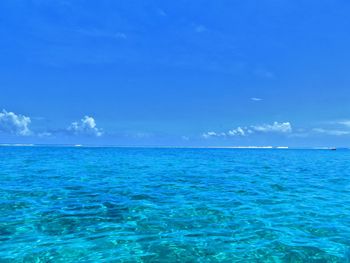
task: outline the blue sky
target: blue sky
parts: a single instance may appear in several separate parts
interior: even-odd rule
[[[0,143],[86,144],[134,145],[205,146],[260,145],[315,146],[350,146],[350,33],[350,2],[343,0],[277,0],[215,1],[211,0],[193,1],[186,0],[170,1],[103,0],[99,1],[67,0],[6,0],[0,2],[0,112]]]

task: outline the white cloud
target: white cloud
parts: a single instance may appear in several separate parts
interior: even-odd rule
[[[343,126],[350,127],[350,120],[346,120],[338,122],[338,124],[345,125]]]
[[[251,126],[251,127],[254,131],[261,132],[269,132],[284,133],[288,133],[292,132],[292,127],[290,123],[291,122],[285,122],[281,123],[277,122],[272,123],[274,124],[267,124],[256,126]]]
[[[216,137],[219,135],[215,132],[210,131],[212,132],[207,132],[202,134],[203,139],[204,138]]]
[[[88,116],[84,116],[79,122],[74,122],[68,127],[68,131],[72,132],[75,134],[80,134],[91,135],[99,137],[103,134],[102,130],[96,127],[96,123],[93,117]]]
[[[253,97],[250,99],[253,101],[262,101],[264,99]]]
[[[8,112],[4,109],[0,114],[0,131],[8,133],[22,136],[26,136],[31,134],[29,127],[31,120],[29,117],[22,115],[18,114],[18,115],[12,112]]]
[[[227,134],[223,132],[219,133],[211,131],[209,132],[204,133],[203,132],[202,137],[207,139],[213,137],[226,137],[227,135]]]
[[[314,128],[309,130],[308,134],[310,135],[321,134],[331,136],[343,136],[350,135],[350,120],[348,119],[342,119],[344,120],[339,120],[323,122],[323,123],[327,125],[326,128]]]
[[[292,131],[292,126],[290,122],[285,122],[281,123],[277,122],[272,123],[274,124],[265,124],[257,126],[240,127],[230,130],[226,132],[222,132],[220,133],[212,131],[208,132],[202,134],[202,137],[207,139],[213,137],[226,137],[243,136],[247,136],[256,133],[291,133]]]
[[[246,128],[244,128],[238,127],[238,128],[228,131],[227,135],[232,136],[245,136],[246,131],[245,133]]]
[[[315,128],[311,131],[318,133],[329,135],[338,136],[350,135],[350,131],[338,130],[331,130],[320,128]]]

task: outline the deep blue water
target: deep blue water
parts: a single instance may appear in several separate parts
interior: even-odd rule
[[[300,150],[253,150],[207,149],[95,148],[21,147],[0,147],[0,262],[350,262],[350,151]]]

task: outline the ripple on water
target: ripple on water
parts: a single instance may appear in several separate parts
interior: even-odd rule
[[[318,151],[296,150],[281,151],[267,150],[201,149],[188,149],[48,148],[2,147],[0,151],[0,262],[124,262],[335,262],[350,262],[350,182],[349,151]]]

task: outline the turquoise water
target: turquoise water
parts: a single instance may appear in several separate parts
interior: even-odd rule
[[[350,151],[300,150],[262,150],[110,148],[0,147],[0,262],[350,262]]]

